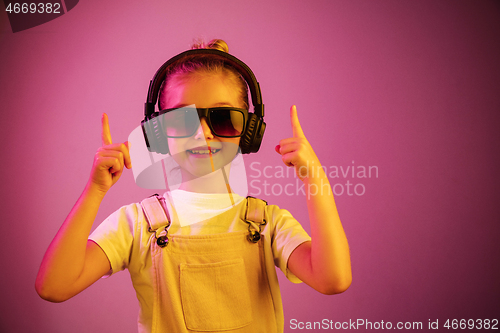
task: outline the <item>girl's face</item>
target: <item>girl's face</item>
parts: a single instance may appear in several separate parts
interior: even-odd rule
[[[183,178],[183,182],[206,175],[230,163],[234,158],[238,150],[240,138],[224,138],[215,136],[208,126],[206,118],[202,117],[200,121],[200,126],[192,137],[184,138],[168,138],[168,144],[171,155],[181,168]],[[225,107],[232,107],[243,108],[238,90],[234,82],[219,74],[204,75],[196,74],[171,79],[165,101],[164,108],[178,108],[194,104],[198,108]]]

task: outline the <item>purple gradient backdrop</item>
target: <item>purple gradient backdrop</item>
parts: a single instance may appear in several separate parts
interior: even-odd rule
[[[499,135],[500,115],[500,4],[496,1],[204,1],[107,1],[81,1],[72,11],[48,23],[13,35],[4,12],[0,13],[0,103],[2,115],[1,148],[2,229],[1,240],[1,332],[135,332],[138,306],[127,271],[100,281],[81,294],[62,304],[52,304],[39,299],[34,289],[35,276],[45,250],[86,183],[95,151],[100,145],[100,113],[108,112],[113,140],[124,141],[141,120],[149,80],[166,59],[186,49],[194,37],[226,39],[232,53],[251,66],[262,86],[268,127],[260,153],[246,159],[280,169],[281,162],[273,147],[291,134],[288,108],[296,103],[303,130],[325,166],[378,166],[379,175],[370,179],[334,178],[331,183],[363,183],[365,195],[338,195],[337,203],[350,244],[354,279],[349,291],[337,296],[322,296],[305,285],[293,285],[280,275],[285,311],[285,332],[292,332],[287,323],[294,318],[300,321],[366,319],[373,321],[422,321],[452,318],[500,318],[500,254]],[[129,171],[109,193],[97,216],[99,222],[123,204],[138,201],[152,192],[137,187]],[[304,196],[271,195],[262,197],[291,211],[309,231]],[[296,179],[262,178],[278,189]]]

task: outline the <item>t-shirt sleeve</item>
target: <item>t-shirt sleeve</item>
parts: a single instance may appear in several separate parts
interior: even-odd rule
[[[134,237],[134,232],[138,215],[138,210],[136,204],[126,206],[122,207],[113,213],[100,224],[90,235],[88,239],[95,242],[105,253],[111,265],[111,272],[107,275],[111,275],[128,267],[130,255]]]
[[[301,244],[311,240],[311,238],[296,219],[292,216],[290,212],[284,209],[280,209],[276,206],[268,206],[268,216],[273,222],[274,227],[272,241],[272,249],[275,263],[292,283],[301,283],[302,281],[293,274],[287,267],[289,258],[292,252]]]

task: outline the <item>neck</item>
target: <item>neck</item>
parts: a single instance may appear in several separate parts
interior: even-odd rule
[[[206,175],[199,177],[194,177],[193,175],[189,174],[182,173],[182,177],[183,181],[179,188],[179,189],[191,192],[204,193],[233,193],[230,187],[229,182],[229,178],[230,162],[229,164],[220,169],[214,171]]]

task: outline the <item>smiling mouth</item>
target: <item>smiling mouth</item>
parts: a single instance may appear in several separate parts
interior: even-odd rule
[[[205,155],[214,154],[220,151],[222,149],[218,149],[210,148],[211,149],[206,148],[204,149],[194,149],[188,150],[186,151],[192,154],[199,155]]]

